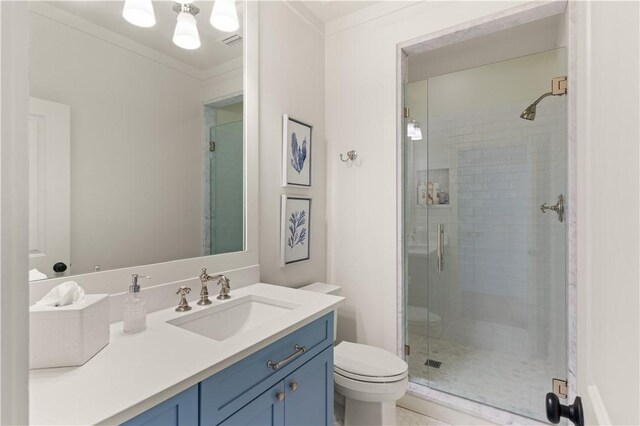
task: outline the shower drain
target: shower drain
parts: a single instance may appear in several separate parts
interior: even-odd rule
[[[442,362],[430,359],[427,359],[425,363],[428,367],[436,368],[437,369],[441,367]]]

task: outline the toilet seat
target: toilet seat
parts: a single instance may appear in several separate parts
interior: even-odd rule
[[[372,346],[359,344],[348,342],[342,342],[334,348],[334,372],[338,375],[356,381],[371,383],[392,383],[401,381],[407,377],[408,373],[408,367],[407,363],[395,355],[385,350]]]

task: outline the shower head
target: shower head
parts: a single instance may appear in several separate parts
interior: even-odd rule
[[[535,121],[537,104],[543,99],[548,96],[559,96],[567,94],[567,79],[565,75],[561,77],[557,77],[552,79],[552,91],[542,95],[537,99],[530,105],[520,114],[520,118],[531,121]]]
[[[520,118],[531,121],[535,120],[536,112],[536,105],[535,103],[530,105],[521,113]]]

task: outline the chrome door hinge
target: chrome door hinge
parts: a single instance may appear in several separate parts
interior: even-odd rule
[[[410,117],[410,108],[408,107],[404,107],[403,112],[404,118],[406,118]]]
[[[567,381],[562,379],[553,378],[552,381],[552,392],[557,395],[560,399],[566,399],[568,395],[568,390]]]
[[[404,355],[406,356],[410,356],[410,347],[409,345],[405,345],[404,348]]]
[[[216,148],[216,143],[212,141],[209,144],[209,148],[210,152],[215,152]]]

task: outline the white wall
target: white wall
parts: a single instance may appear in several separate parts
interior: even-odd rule
[[[25,23],[28,16],[27,4],[23,2],[1,2],[0,7],[0,199],[0,410],[0,424],[28,424],[28,314],[27,310],[28,288],[25,284],[28,279],[28,158],[27,143],[28,85],[27,73],[28,67],[28,32]]]
[[[516,2],[421,2],[377,19],[352,20],[354,27],[349,27],[349,19],[327,26],[326,49],[326,88],[327,152],[328,193],[329,250],[328,255],[328,281],[343,287],[347,302],[339,320],[339,338],[377,345],[396,353],[397,341],[397,278],[396,245],[398,236],[396,230],[397,219],[396,92],[396,44],[404,41],[512,7]],[[361,161],[351,168],[333,158],[350,149],[358,150]]]
[[[578,392],[584,397],[589,423],[631,425],[640,424],[639,405],[640,313],[638,307],[640,292],[639,248],[640,238],[639,215],[639,136],[638,120],[640,116],[639,93],[640,9],[637,2],[594,2],[582,5],[581,35],[579,39],[578,66],[580,83],[578,119],[583,121],[578,138],[579,169],[578,228],[579,251],[578,256],[578,363]]]
[[[93,271],[96,264],[104,270],[200,256],[202,241],[202,199],[201,94],[200,80],[32,11],[30,15],[30,91],[32,96],[71,105],[71,271],[76,274]]]
[[[324,88],[324,36],[297,5],[278,1],[274,2],[261,2],[260,7],[260,249],[261,280],[266,283],[293,286],[324,280],[326,276],[326,197],[325,192],[326,184]],[[312,200],[310,237],[311,241],[310,260],[280,268],[280,195],[284,194],[310,196]],[[313,125],[312,166],[312,188],[306,189],[281,187],[282,164],[282,117],[285,113],[292,117]]]

